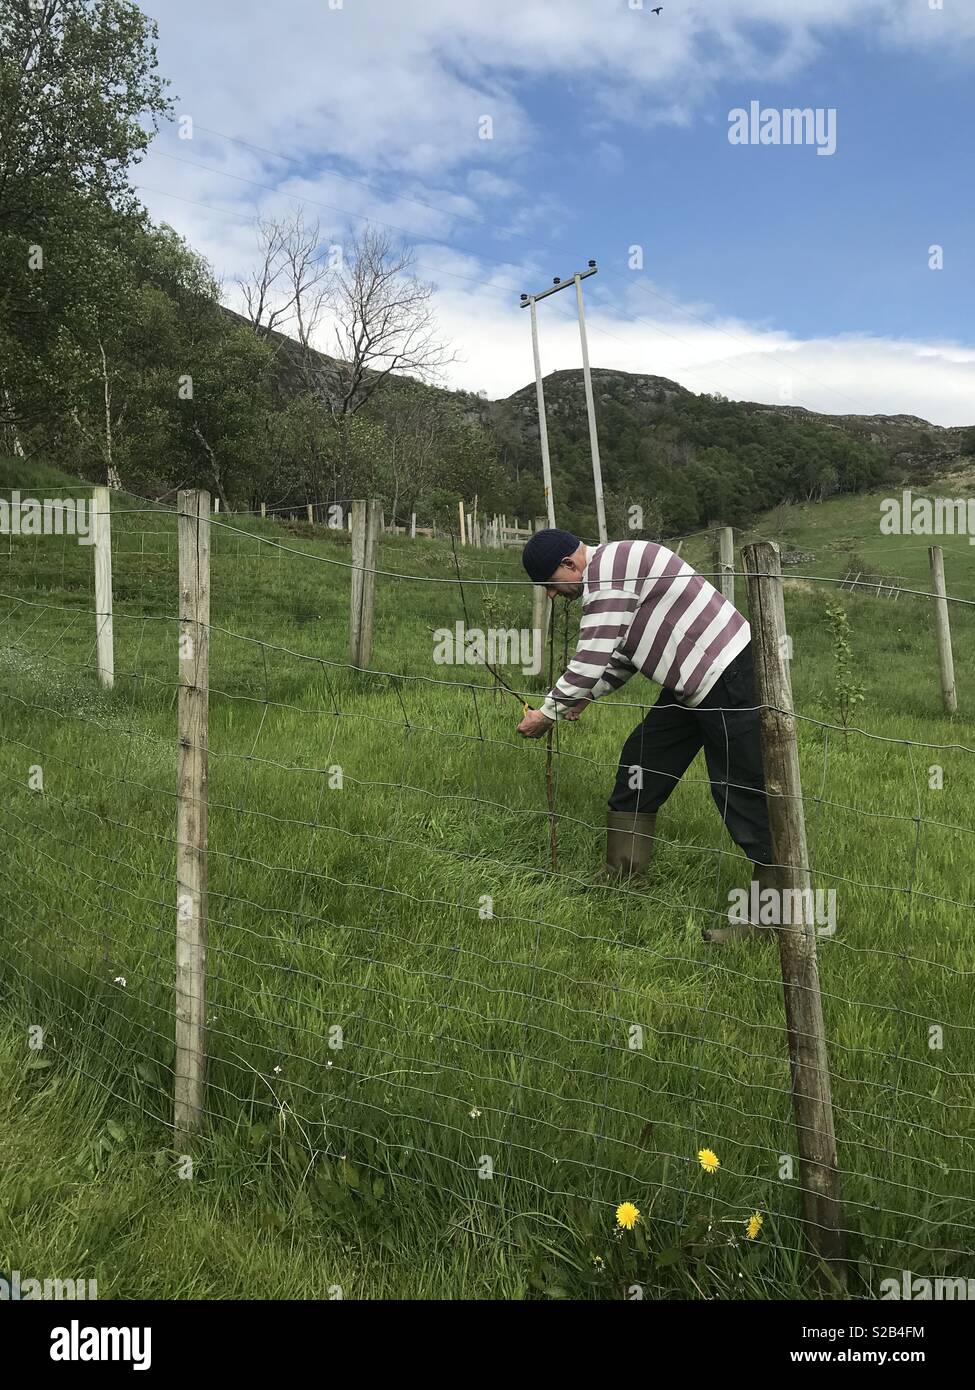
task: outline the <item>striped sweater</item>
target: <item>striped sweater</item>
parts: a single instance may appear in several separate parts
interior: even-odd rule
[[[571,662],[544,702],[541,710],[551,719],[560,718],[578,700],[597,698],[622,686],[637,670],[669,691],[686,707],[698,706],[733,659],[750,643],[750,629],[746,620],[724,596],[670,549],[652,542],[620,541],[586,549],[579,645]]]

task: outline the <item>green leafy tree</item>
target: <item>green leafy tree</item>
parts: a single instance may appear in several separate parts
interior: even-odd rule
[[[155,25],[133,3],[111,0],[0,0],[0,317],[0,419],[24,434],[61,429],[77,414],[100,347],[127,308],[116,271],[119,248],[146,220],[128,183],[129,170],[145,150],[160,120],[171,111],[163,80],[156,74]]]

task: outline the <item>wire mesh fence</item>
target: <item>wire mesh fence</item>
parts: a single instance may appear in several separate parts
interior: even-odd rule
[[[470,630],[529,630],[531,585],[475,554],[409,550],[415,572],[377,563],[376,654],[368,667],[347,659],[352,549],[344,533],[321,543],[283,535],[275,524],[209,516],[210,575],[206,885],[206,976],[198,1038],[205,1038],[204,1134],[226,1131],[306,1165],[319,1196],[426,1203],[484,1236],[506,1241],[524,1223],[555,1224],[632,1201],[652,1223],[660,1251],[756,1252],[762,1240],[785,1262],[798,1259],[810,1236],[794,1111],[796,1040],[787,1035],[776,935],[717,952],[700,938],[749,884],[749,868],[714,814],[709,779],[693,767],[661,813],[653,870],[643,882],[609,883],[599,869],[603,790],[611,785],[622,739],[648,706],[613,695],[588,714],[585,736],[558,723],[545,744],[524,743],[513,733],[521,699],[536,701],[560,673],[575,639],[569,609],[556,613],[544,645],[516,649],[501,682],[469,649]],[[12,540],[1,598],[4,925],[0,937],[5,1007],[29,1033],[37,1067],[56,1057],[127,1106],[171,1131],[182,1005],[176,961],[181,853],[178,712],[187,685],[176,509],[113,498],[114,688],[98,689],[91,551],[70,536]],[[906,654],[899,715],[829,718],[817,689],[828,639],[804,594],[795,594],[796,724],[811,877],[822,912],[805,926],[818,951],[842,1203],[843,1264],[874,1291],[883,1272],[910,1269],[948,1275],[972,1257],[974,1228],[972,850],[975,741],[940,714],[936,680]],[[893,621],[929,635],[931,596],[905,587]],[[970,638],[971,600],[957,599],[956,648]]]

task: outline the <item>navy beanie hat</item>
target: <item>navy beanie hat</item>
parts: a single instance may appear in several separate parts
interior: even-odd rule
[[[522,563],[529,576],[535,583],[544,584],[550,579],[565,557],[572,556],[581,544],[580,539],[570,532],[555,527],[536,532],[524,546],[522,556]]]

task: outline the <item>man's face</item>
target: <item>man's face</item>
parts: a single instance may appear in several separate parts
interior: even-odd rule
[[[583,593],[582,577],[585,567],[583,560],[573,556],[564,559],[545,585],[547,594],[550,600],[560,596],[570,599],[580,598]]]

